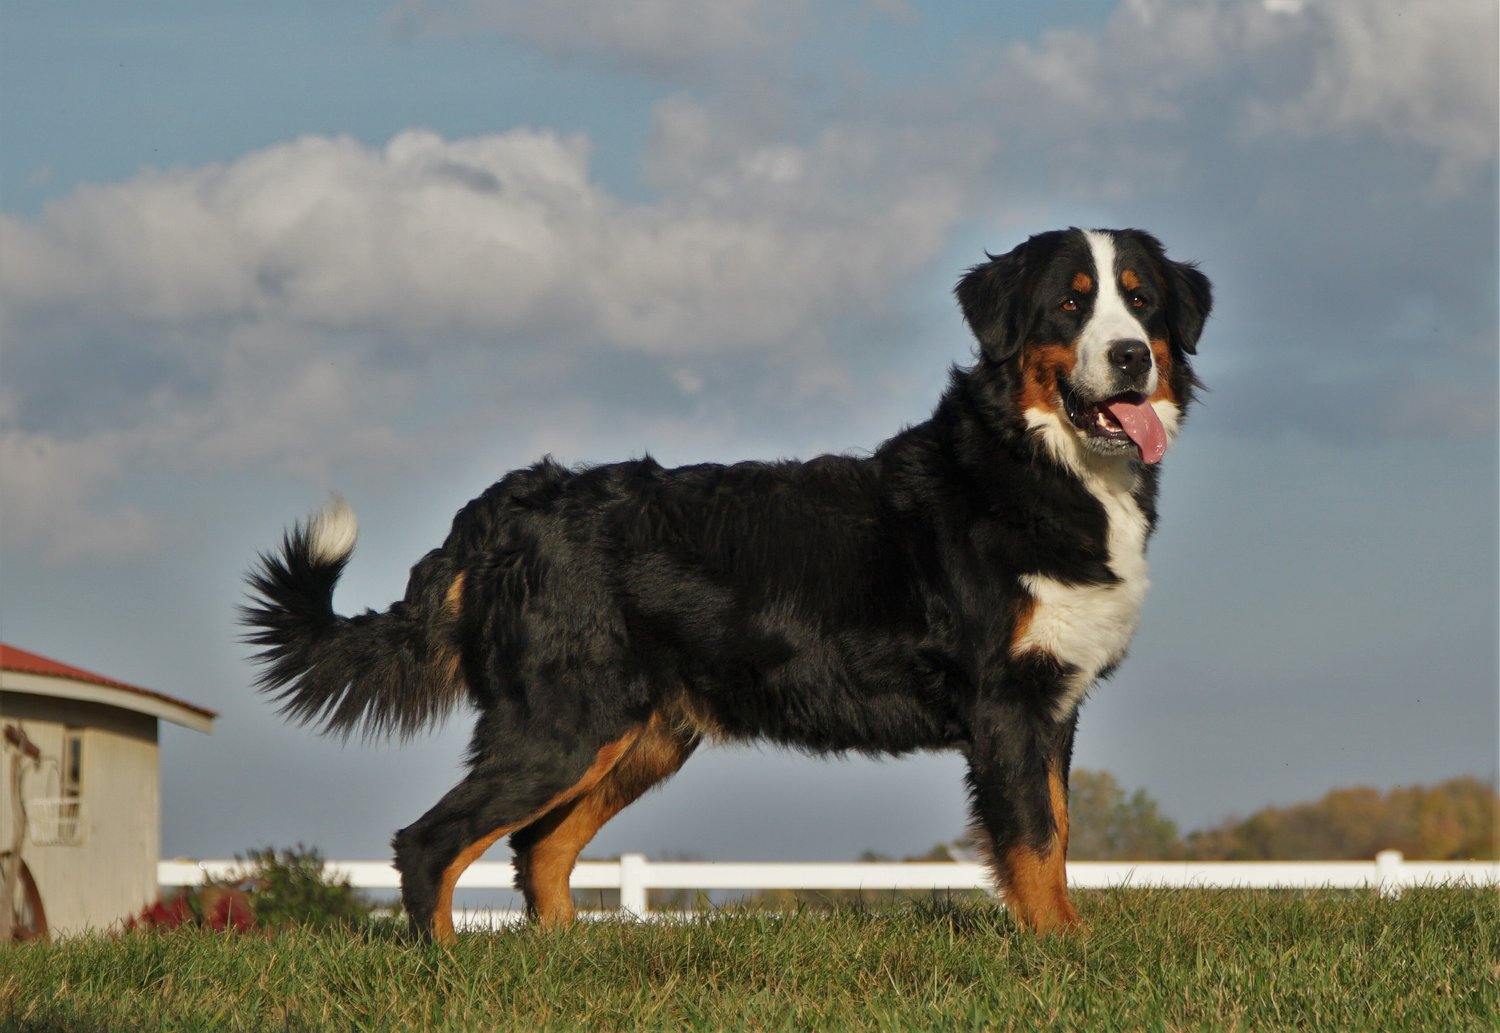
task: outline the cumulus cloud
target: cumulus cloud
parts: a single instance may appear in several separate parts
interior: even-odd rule
[[[1038,121],[1062,141],[1109,138],[1134,165],[1176,173],[1182,166],[1161,153],[1162,131],[1186,120],[1209,129],[1216,122],[1229,142],[1265,147],[1290,138],[1333,136],[1348,140],[1370,131],[1394,143],[1414,145],[1439,159],[1438,179],[1445,185],[1492,164],[1497,144],[1496,8],[1486,0],[1463,0],[1414,6],[1401,0],[1363,0],[1359,3],[1202,4],[1191,0],[1125,0],[1101,32],[1066,30],[1008,48],[986,76],[986,95],[1007,112],[1006,122],[1027,133],[1026,117],[1040,108],[1052,117]]]
[[[782,396],[824,392],[839,384],[823,328],[843,312],[879,313],[895,285],[932,258],[959,212],[961,187],[939,159],[879,161],[879,139],[831,132],[804,146],[722,147],[704,114],[681,100],[665,105],[658,121],[666,164],[703,174],[663,175],[660,199],[627,204],[590,178],[587,140],[525,130],[460,140],[409,130],[376,149],[346,138],[308,137],[254,152],[225,165],[146,172],[124,183],[86,187],[51,204],[34,220],[0,215],[0,259],[11,371],[22,371],[30,388],[11,405],[12,453],[80,499],[120,464],[68,462],[64,453],[101,429],[123,435],[109,451],[123,463],[163,460],[181,466],[262,465],[309,478],[342,459],[401,460],[397,426],[419,393],[461,369],[519,392],[531,378],[624,352],[661,363],[661,378],[686,395],[700,391],[714,364],[742,352],[779,366]],[[24,537],[50,533],[43,519],[17,519],[11,530]]]
[[[946,275],[1006,240],[986,232],[998,224],[1035,230],[1095,212],[1168,212],[1225,255],[1221,320],[1252,320],[1264,336],[1241,384],[1269,386],[1288,352],[1333,386],[1304,410],[1337,435],[1369,392],[1337,385],[1360,348],[1379,352],[1378,384],[1434,383],[1435,353],[1451,382],[1485,382],[1494,358],[1451,343],[1493,339],[1494,311],[1465,303],[1476,287],[1456,276],[1412,271],[1405,256],[1440,238],[1456,268],[1494,269],[1492,231],[1474,231],[1472,198],[1495,174],[1494,10],[1469,0],[1413,11],[1400,4],[1198,4],[1180,0],[1128,0],[1101,29],[1064,31],[1003,48],[895,95],[853,90],[836,110],[764,118],[763,99],[725,90],[669,96],[655,106],[642,171],[651,199],[626,200],[594,178],[587,138],[521,129],[458,140],[411,129],[376,147],[343,137],[305,136],[214,165],[149,171],[61,196],[34,219],[0,215],[0,297],[10,389],[2,406],[7,539],[41,543],[61,555],[83,541],[115,552],[144,547],[152,536],[148,505],[107,502],[137,468],[274,470],[315,481],[349,465],[418,463],[424,432],[471,417],[482,432],[505,422],[531,442],[580,440],[591,414],[634,407],[634,427],[660,430],[734,419],[724,400],[747,398],[762,420],[849,419],[869,378],[902,379],[869,360],[898,321],[893,303],[962,233],[968,246]],[[744,0],[686,19],[677,0],[638,0],[585,19],[575,5],[473,2],[402,8],[421,32],[486,24],[539,48],[589,60],[667,61],[666,50],[751,55],[805,14],[803,3]],[[1437,388],[1462,404],[1442,420],[1402,421],[1441,434],[1494,424],[1493,398]],[[567,390],[561,431],[535,431],[534,399]],[[1255,397],[1237,408],[1257,415],[1304,400]],[[1214,399],[1224,414],[1237,411],[1232,385]],[[1323,256],[1314,275],[1287,256]],[[957,320],[927,334],[961,340]]]
[[[164,322],[266,317],[348,329],[392,325],[414,331],[449,325],[523,325],[544,298],[569,231],[604,202],[587,181],[584,141],[519,131],[451,144],[423,131],[401,134],[380,151],[344,138],[307,137],[250,154],[230,165],[145,173],[126,183],[85,188],[53,204],[34,223],[6,218],[1,248],[12,302],[33,307],[68,305]]]
[[[1297,30],[1323,39],[1304,89],[1280,101],[1250,105],[1251,125],[1265,133],[1283,131],[1305,135],[1373,130],[1394,141],[1414,143],[1441,155],[1445,180],[1494,161],[1497,142],[1497,98],[1500,94],[1500,76],[1495,59],[1495,39],[1500,26],[1500,12],[1490,0],[1457,0],[1417,5],[1398,0],[1365,0],[1359,3],[1324,3],[1296,9],[1286,21]]]
[[[653,204],[624,204],[589,179],[586,141],[517,129],[497,136],[451,141],[421,130],[403,133],[379,150],[342,138],[309,137],[254,153],[228,166],[147,173],[125,184],[86,188],[52,205],[34,223],[4,216],[0,233],[8,302],[26,309],[73,308],[163,322],[277,320],[328,329],[424,335],[459,332],[509,339],[546,329],[650,353],[680,354],[782,344],[838,299],[865,296],[932,254],[957,213],[957,192],[934,179],[918,191],[871,176],[870,142],[831,137],[809,148],[784,147],[740,159],[732,183],[687,176],[699,188]],[[853,180],[861,186],[842,198],[835,191]]]

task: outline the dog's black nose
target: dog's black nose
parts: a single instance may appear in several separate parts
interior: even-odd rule
[[[1108,352],[1108,357],[1112,366],[1132,379],[1144,377],[1149,371],[1152,363],[1151,353],[1147,344],[1139,340],[1128,339],[1112,342]]]

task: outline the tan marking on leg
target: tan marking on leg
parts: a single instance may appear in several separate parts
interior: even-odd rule
[[[1049,785],[1049,793],[1057,839],[1065,859],[1069,839],[1070,825],[1067,788],[1060,774],[1054,769],[1049,771],[1048,779]]]
[[[464,871],[498,839],[528,825],[555,808],[592,790],[622,758],[643,732],[639,726],[598,751],[594,762],[577,782],[522,820],[499,827],[465,847],[442,873],[438,884],[432,922],[432,937],[439,942],[451,942],[454,936],[452,917],[452,897],[456,883]]]
[[[509,827],[503,827],[471,844],[460,853],[443,873],[440,879],[432,919],[432,936],[438,942],[451,942],[454,937],[452,898],[456,882],[463,872],[497,840],[509,831]]]
[[[1045,850],[1039,852],[1025,845],[1010,848],[998,867],[1007,903],[1020,921],[1028,928],[1039,933],[1077,929],[1082,922],[1068,898],[1066,886],[1065,862],[1069,829],[1066,789],[1058,772],[1052,770],[1048,777],[1050,799],[1055,829],[1054,835]]]
[[[580,852],[590,837],[587,826],[602,827],[608,816],[598,813],[600,787],[574,801],[561,805],[518,833],[512,840],[517,877],[517,887],[523,893],[528,917],[546,928],[570,924],[575,918],[569,879],[576,853],[569,860],[566,855],[573,846]],[[517,839],[524,836],[531,841],[523,846]]]
[[[517,855],[518,880],[533,919],[545,928],[569,924],[575,919],[569,878],[579,854],[603,825],[646,791],[679,770],[697,743],[696,733],[683,737],[668,717],[657,712],[629,752],[591,791],[545,815],[524,833],[528,843]]]

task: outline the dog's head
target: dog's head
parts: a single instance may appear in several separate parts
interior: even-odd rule
[[[1043,233],[969,271],[955,289],[964,314],[982,349],[981,367],[1012,388],[1013,409],[1061,459],[1078,453],[1158,462],[1176,432],[1194,383],[1189,363],[1211,307],[1210,282],[1193,265],[1168,259],[1158,239],[1138,230],[1074,230]]]

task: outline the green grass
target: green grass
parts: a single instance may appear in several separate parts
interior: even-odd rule
[[[451,949],[408,945],[392,932],[257,935],[180,932],[85,938],[0,949],[0,1030],[633,1030],[637,1029],[870,1030],[1486,1030],[1500,1029],[1500,898],[1492,891],[1431,888],[1388,901],[1363,892],[1109,891],[1074,895],[1091,931],[1079,938],[1038,938],[1022,933],[994,905],[959,902],[772,913],[739,910],[684,924],[601,923],[556,933],[532,929],[463,936]]]

